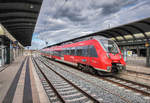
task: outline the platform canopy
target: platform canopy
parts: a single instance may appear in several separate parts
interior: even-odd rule
[[[129,23],[124,25],[120,25],[120,26],[108,29],[98,32],[94,33],[94,35],[102,35],[104,36],[112,39],[118,43],[118,45],[139,45],[147,43],[150,43],[150,17],[148,18],[147,18],[137,21]],[[92,35],[91,33],[90,35]]]
[[[79,39],[85,38],[87,37],[99,35],[102,36],[109,38],[115,41],[119,46],[123,46],[138,45],[145,45],[146,43],[150,44],[150,17],[148,18],[147,18],[137,21],[122,25],[108,29],[93,33],[80,37],[69,40],[63,42],[48,46],[49,47],[56,45],[60,45],[64,43],[75,41]]]
[[[42,2],[42,0],[0,0],[0,23],[7,29],[10,34],[14,37],[24,46],[30,46],[31,44],[32,35],[35,27],[36,22],[38,17]]]

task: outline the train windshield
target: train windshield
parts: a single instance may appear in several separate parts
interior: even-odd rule
[[[113,53],[119,53],[119,51],[118,47],[115,42],[111,41],[113,40],[107,40],[104,39],[100,40],[101,43],[106,52]]]

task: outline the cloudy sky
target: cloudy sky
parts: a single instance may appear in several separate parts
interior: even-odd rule
[[[44,42],[48,42],[47,46],[48,45],[50,45],[63,41],[71,39],[77,37],[85,35],[99,31],[109,28],[109,24],[112,27],[118,26],[124,24],[138,20],[148,17],[150,17],[150,0],[43,0],[43,2],[39,16],[35,29],[33,36],[31,49],[38,49],[43,48],[47,44]]]

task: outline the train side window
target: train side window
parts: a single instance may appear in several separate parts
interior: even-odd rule
[[[64,54],[67,55],[68,55],[68,52],[67,47],[64,51]]]
[[[85,46],[82,46],[81,49],[81,56],[85,56],[85,52],[86,52]]]
[[[77,56],[77,47],[75,47],[75,50],[74,53],[75,51],[74,55]]]
[[[66,50],[63,50],[63,56],[66,55]]]
[[[69,48],[67,48],[67,55],[70,55],[71,53],[71,49]]]
[[[79,49],[77,48],[76,52],[77,56],[81,56],[79,54]]]
[[[79,56],[79,51],[77,46],[76,49],[76,56]]]
[[[63,56],[66,55],[66,50],[64,49],[63,48],[62,53]]]
[[[70,48],[70,55],[72,55],[72,48]]]
[[[92,57],[98,57],[95,47],[92,45],[90,45],[89,48],[89,56]]]
[[[67,51],[65,47],[64,51],[64,55],[67,55]]]
[[[88,46],[83,46],[82,49],[83,47],[82,52],[82,56],[83,56],[87,57],[88,55]]]
[[[77,50],[77,56],[82,56],[82,47],[78,47]]]
[[[66,55],[69,55],[69,50],[66,50]]]
[[[79,49],[79,56],[82,56],[82,49]]]
[[[53,55],[55,55],[55,51],[53,51]]]
[[[60,51],[58,51],[58,56],[62,57],[62,52]]]
[[[61,57],[64,55],[63,50],[61,50],[60,53]]]
[[[73,55],[74,57],[75,53],[75,47],[72,47],[71,50],[71,55]]]
[[[57,51],[57,56],[61,56],[61,51]]]

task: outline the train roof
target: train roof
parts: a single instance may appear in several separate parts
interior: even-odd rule
[[[96,39],[109,39],[107,38],[106,37],[97,35],[98,36],[92,36],[79,39],[77,38],[69,40],[62,42],[52,45],[51,45],[47,47],[43,48],[44,49],[54,46],[62,45],[74,43],[87,40]]]

